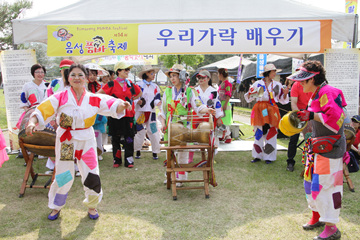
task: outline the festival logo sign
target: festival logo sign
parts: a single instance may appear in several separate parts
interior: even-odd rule
[[[331,20],[320,20],[318,21],[288,21],[266,22],[203,22],[181,23],[158,23],[114,24],[76,25],[68,25],[64,26],[48,25],[48,56],[111,55],[143,55],[166,54],[180,54],[247,53],[320,53],[331,46]]]

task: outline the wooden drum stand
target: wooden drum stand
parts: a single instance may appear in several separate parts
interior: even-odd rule
[[[177,190],[204,189],[205,194],[205,198],[209,198],[209,183],[216,187],[215,176],[213,169],[214,141],[214,135],[211,134],[213,130],[213,121],[211,116],[208,122],[204,121],[200,122],[195,129],[188,129],[181,122],[173,123],[169,122],[168,131],[168,142],[161,142],[169,145],[161,148],[161,150],[166,150],[167,154],[166,174],[167,178],[166,185],[168,189],[172,189],[173,200],[177,200]],[[188,151],[191,150],[201,150],[201,159],[199,163],[179,164],[175,156],[175,151]],[[183,180],[176,180],[176,172],[203,172],[201,179]],[[202,183],[201,186],[177,187],[175,183],[187,183],[190,182],[197,182]],[[188,142],[199,143],[199,145],[186,145]],[[207,150],[207,158],[205,152]]]
[[[26,168],[24,176],[19,195],[20,198],[24,196],[26,188],[43,188],[48,189],[50,188],[50,184],[53,182],[55,174],[55,170],[54,168],[53,174],[47,174],[35,173],[33,167],[34,154],[32,151],[30,155],[27,152],[28,148],[31,152],[31,149],[36,149],[42,151],[50,151],[55,152],[55,147],[53,146],[43,146],[35,145],[24,143],[22,139],[20,138],[19,140],[19,144],[23,154],[25,162],[26,162]],[[35,185],[38,176],[50,176],[51,178],[47,181],[45,185]],[[28,182],[29,176],[30,174],[32,178],[32,181],[29,186]]]
[[[177,190],[203,189],[205,194],[205,198],[209,198],[209,179],[210,175],[213,156],[213,152],[210,145],[197,145],[181,146],[173,146],[161,147],[162,150],[166,150],[167,154],[167,163],[166,170],[167,180],[166,185],[169,190],[171,187],[172,192],[173,200],[177,200]],[[183,164],[178,164],[175,157],[174,152],[178,150],[201,150],[202,160],[200,161],[207,161],[203,166],[197,167],[197,163]],[[202,179],[184,180],[176,180],[176,172],[182,172],[180,171],[190,172],[203,171]],[[183,187],[177,187],[175,183],[183,183],[185,182],[200,182],[204,185],[201,186]],[[206,158],[205,149],[207,152],[207,156]]]

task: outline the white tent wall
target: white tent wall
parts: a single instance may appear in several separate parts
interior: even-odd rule
[[[130,2],[122,0],[113,1],[107,0],[83,0],[74,4],[37,17],[13,20],[14,44],[18,44],[26,42],[47,42],[47,25],[95,24],[147,23],[168,22],[195,22],[218,21],[269,21],[304,20],[332,20],[332,39],[343,41],[352,42],[354,37],[354,33],[355,15],[330,11],[289,0],[259,0],[255,2],[246,0],[207,0],[206,2],[194,0],[134,0]],[[115,9],[122,12],[109,14],[109,9]],[[142,14],[142,11],[153,13],[159,14]]]

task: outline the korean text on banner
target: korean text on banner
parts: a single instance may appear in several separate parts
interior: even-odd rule
[[[259,75],[263,72],[264,72],[264,68],[267,63],[267,54],[257,54],[257,59],[256,76],[258,78],[262,78],[264,77]]]
[[[138,24],[96,24],[92,25],[68,25],[64,26],[52,25],[48,25],[48,56],[71,56],[94,55],[138,55],[137,46],[137,42],[138,38],[137,31]]]
[[[64,26],[48,25],[48,56],[111,55],[132,55],[161,54],[166,53],[170,54],[227,53],[320,53],[331,46],[331,20],[319,20],[317,21],[288,21],[266,22],[207,22],[185,23],[158,23],[136,24],[120,24],[68,25]]]

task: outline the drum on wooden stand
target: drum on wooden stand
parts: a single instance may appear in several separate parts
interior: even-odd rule
[[[26,135],[25,130],[28,124],[29,118],[30,120],[30,115],[35,111],[36,105],[27,110],[21,122],[20,127],[20,131],[18,135],[19,140],[21,139],[26,144],[26,149],[35,154],[50,157],[55,157],[55,151],[50,149],[43,149],[35,147],[37,146],[55,146],[56,130],[58,126],[57,125],[54,117],[46,126],[44,130],[38,130],[33,133],[33,135]]]

